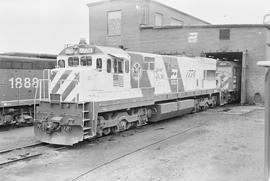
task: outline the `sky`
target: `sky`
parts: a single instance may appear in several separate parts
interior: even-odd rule
[[[65,44],[72,44],[77,43],[82,38],[89,39],[88,22],[88,9],[86,5],[88,3],[95,2],[99,0],[0,0],[0,53],[5,52],[18,52],[41,53],[57,54],[63,49]],[[195,0],[168,0],[164,1],[160,0],[155,0],[211,23],[212,24],[262,24],[264,14],[270,14],[270,0]]]

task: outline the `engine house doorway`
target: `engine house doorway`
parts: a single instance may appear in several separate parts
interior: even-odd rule
[[[246,52],[207,52],[209,53],[205,53],[206,57],[216,59],[220,61],[227,61],[234,62],[238,67],[239,65],[240,73],[235,74],[236,76],[237,84],[236,86],[239,91],[239,94],[237,98],[237,103],[241,103],[243,105],[246,101]]]

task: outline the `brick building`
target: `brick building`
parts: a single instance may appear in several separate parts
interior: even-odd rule
[[[207,22],[157,2],[149,0],[111,0],[88,4],[89,10],[90,39],[89,42],[95,44],[109,46],[122,46],[130,50],[166,54],[196,56],[206,56],[226,60],[235,61],[242,65],[241,103],[246,103],[263,102],[264,92],[264,69],[256,66],[257,61],[270,60],[270,27],[263,25],[254,25],[250,24],[244,25],[212,25]]]
[[[124,45],[130,48],[130,43],[135,42],[139,43],[141,33],[140,28],[141,26],[156,25],[154,26],[173,25],[193,25],[191,24],[202,25],[209,24],[209,23],[187,14],[177,10],[154,1],[146,0],[111,0],[107,1],[102,1],[88,4],[89,10],[89,26],[90,35],[89,33],[90,42],[97,44],[108,45],[115,45],[113,46]]]

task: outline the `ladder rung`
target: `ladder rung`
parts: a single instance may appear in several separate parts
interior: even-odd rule
[[[85,110],[81,112],[87,113],[90,111],[87,110]]]
[[[83,122],[90,121],[90,119],[83,119]]]
[[[93,137],[94,136],[88,135],[84,135],[84,139],[88,139]]]
[[[83,127],[83,130],[90,130],[92,128],[90,127]]]

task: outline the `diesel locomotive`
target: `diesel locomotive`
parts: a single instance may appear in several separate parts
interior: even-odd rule
[[[40,103],[35,112],[34,130],[36,138],[41,141],[52,144],[68,145],[72,145],[84,140],[126,130],[132,127],[137,127],[150,123],[202,110],[229,102],[232,98],[231,94],[238,88],[235,84],[233,72],[222,70],[217,71],[219,65],[217,60],[203,57],[192,58],[181,56],[171,56],[137,52],[125,51],[121,49],[115,48],[91,45],[82,42],[78,44],[68,47],[61,51],[57,58],[57,68],[49,70],[44,70],[43,77],[39,82],[36,91],[35,99]],[[227,77],[231,78],[233,86],[227,86]],[[233,68],[231,64],[221,66],[231,69]],[[233,89],[228,90],[229,87]]]
[[[21,53],[6,53],[4,54],[0,54],[0,126],[7,125],[20,125],[31,124],[33,123],[34,107],[34,101],[35,89],[38,84],[39,79],[43,78],[43,69],[48,69],[55,68],[56,64],[56,55]]]

